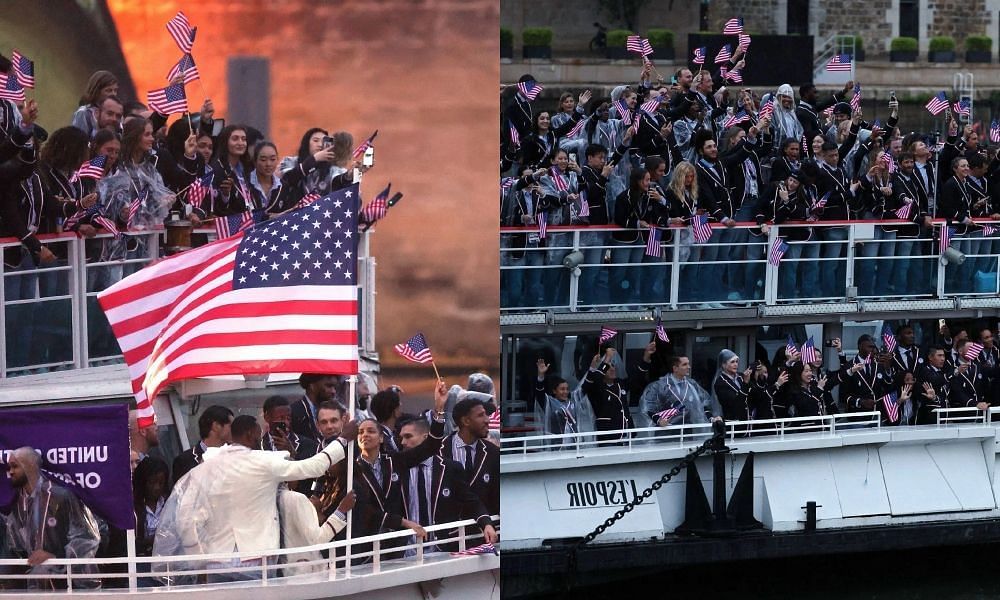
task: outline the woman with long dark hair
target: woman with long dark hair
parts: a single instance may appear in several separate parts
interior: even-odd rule
[[[244,212],[253,205],[249,190],[249,180],[253,165],[247,142],[247,127],[240,125],[228,125],[222,130],[217,138],[214,158],[211,165],[214,174],[213,187],[218,193],[217,200],[212,208],[212,213],[219,217]]]
[[[640,229],[640,221],[644,221],[650,202],[649,188],[650,184],[650,174],[643,168],[635,168],[630,175],[628,189],[621,193],[615,201],[614,220],[621,230],[612,232],[612,249],[611,254],[613,265],[609,272],[609,291],[612,304],[625,305],[638,300],[638,291],[642,277],[641,267],[635,266],[643,260],[647,233]]]
[[[333,191],[339,190],[352,184],[354,180],[354,169],[358,169],[362,174],[368,170],[360,160],[354,160],[353,164],[349,164],[351,138],[342,132],[331,136],[322,128],[310,128],[302,137],[297,156],[283,159],[280,166],[281,174],[281,189],[278,200],[268,211],[281,212],[293,209],[301,199],[310,194],[316,194],[322,197]]]
[[[137,466],[132,478],[134,507],[136,516],[136,550],[138,556],[151,556],[157,528],[162,511],[166,501],[170,494],[169,478],[169,468],[163,460],[152,456],[146,456]]]

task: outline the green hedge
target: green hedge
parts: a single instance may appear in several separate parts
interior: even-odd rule
[[[838,49],[840,43],[844,43],[845,46],[850,47],[852,38],[854,41],[855,52],[863,52],[864,48],[863,43],[863,38],[860,36],[846,35],[838,36],[837,42],[838,44]]]
[[[500,41],[501,45],[509,45],[513,43],[513,34],[510,29],[501,27],[500,30]]]
[[[929,52],[940,52],[955,51],[955,42],[953,38],[948,36],[937,36],[931,38],[929,42]]]
[[[631,31],[622,29],[617,29],[611,30],[607,33],[607,48],[624,48],[628,37],[635,34]]]
[[[649,29],[647,32],[647,36],[652,46],[657,47],[673,47],[674,41],[674,32],[666,29]]]
[[[971,35],[965,38],[965,51],[979,51],[992,52],[992,38],[984,35]]]
[[[539,27],[535,28],[525,28],[522,32],[522,40],[524,45],[535,46],[551,46],[553,35],[552,29],[545,27]]]
[[[916,38],[908,37],[896,37],[891,40],[890,50],[899,52],[916,51],[918,50],[918,42]]]

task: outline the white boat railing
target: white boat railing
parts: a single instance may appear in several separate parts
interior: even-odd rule
[[[1000,407],[991,407],[986,410],[979,409],[975,407],[955,407],[957,408],[935,409],[932,411],[936,418],[936,424],[943,425],[961,423],[967,424],[972,423],[980,423],[987,424],[992,421],[996,421],[1000,422],[1000,418],[993,418],[993,415],[1000,414]]]
[[[61,582],[67,593],[92,592],[103,587],[104,582],[127,580],[127,586],[106,588],[116,593],[144,593],[156,590],[173,590],[207,586],[214,588],[232,583],[245,587],[260,587],[295,584],[294,576],[308,573],[313,575],[307,582],[316,582],[316,573],[323,573],[328,582],[359,577],[374,577],[386,571],[422,565],[431,558],[435,564],[470,558],[433,550],[439,546],[456,543],[460,552],[482,543],[483,537],[474,520],[469,519],[424,527],[430,538],[455,529],[457,534],[418,542],[409,529],[303,547],[275,549],[265,555],[255,552],[143,557],[51,559],[43,563],[49,572],[15,574],[10,571],[27,567],[27,559],[0,559],[0,583],[8,584],[13,581]],[[297,555],[329,550],[329,557],[289,562]],[[210,584],[205,581],[208,576],[229,577],[240,576],[232,582]],[[125,568],[123,572],[98,572],[110,566]],[[497,567],[494,563],[484,563],[471,571]],[[371,549],[359,552],[351,550],[371,544]],[[475,533],[467,534],[467,526],[475,526]],[[406,540],[406,544],[392,545],[396,540]],[[66,572],[52,572],[52,568],[64,568]],[[499,525],[499,517],[494,515],[494,523]],[[402,558],[404,553],[413,555]]]
[[[541,451],[559,450],[580,452],[598,448],[626,448],[630,450],[637,446],[645,448],[653,444],[659,446],[685,448],[699,445],[712,434],[712,423],[699,423],[607,431],[564,434],[549,434],[512,437],[505,436],[501,438],[501,455],[526,454]],[[844,431],[862,429],[881,430],[881,413],[874,411],[837,414],[809,417],[793,417],[777,419],[725,422],[725,439],[732,441],[738,438],[770,436],[781,440],[787,435],[804,433],[833,435]]]

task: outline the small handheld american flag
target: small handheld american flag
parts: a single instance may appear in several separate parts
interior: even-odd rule
[[[581,132],[589,120],[585,118],[581,118],[569,132],[566,137],[571,139],[574,138]]]
[[[982,234],[985,236],[991,236],[995,235],[997,231],[997,226],[988,224],[984,224],[980,227],[982,227]]]
[[[964,356],[967,360],[971,361],[975,361],[980,355],[984,351],[984,346],[982,344],[971,342],[966,345]]]
[[[95,224],[104,229],[108,232],[114,235],[115,238],[120,238],[122,234],[113,220],[108,218],[101,214],[99,212],[93,216],[92,221]]]
[[[898,421],[899,417],[898,394],[894,391],[884,396],[880,399],[885,410],[888,421],[894,423]]]
[[[670,408],[663,411],[659,412],[654,415],[656,423],[664,419],[668,421],[668,422],[675,417],[680,414],[681,410],[677,408]]]
[[[361,158],[370,147],[372,147],[374,140],[378,134],[378,130],[375,130],[367,139],[352,152],[352,159],[357,160]]]
[[[660,318],[658,316],[656,325],[655,330],[656,337],[665,343],[669,343],[670,340]]]
[[[953,104],[953,110],[956,114],[968,117],[971,115],[971,102],[967,99],[963,99]]]
[[[603,344],[615,337],[617,335],[618,331],[610,327],[602,325],[602,327],[599,336],[599,344]]]
[[[950,240],[954,233],[954,228],[946,225],[943,225],[939,234],[939,253],[943,255],[950,246]]]
[[[708,222],[708,218],[704,215],[700,214],[696,214],[692,219],[693,239],[695,243],[705,243],[712,237],[712,229]]]
[[[661,240],[662,232],[659,228],[651,227],[648,232],[648,239],[645,251],[646,256],[658,258],[662,255]]]
[[[907,220],[911,218],[912,209],[914,205],[913,201],[907,198],[907,201],[899,208],[894,211],[897,218]]]
[[[714,60],[714,64],[723,64],[729,61],[732,57],[731,44],[725,44],[720,50],[716,56]]]
[[[774,103],[773,98],[769,98],[766,102],[762,104],[758,112],[758,119],[763,119],[771,117],[773,113]]]
[[[771,247],[768,258],[768,263],[773,266],[778,266],[785,253],[790,249],[790,245],[781,238],[776,238]]]
[[[83,163],[77,171],[71,177],[70,182],[75,182],[84,178],[89,178],[100,179],[104,174],[104,168],[106,163],[107,157],[103,155],[99,155]]]
[[[786,356],[790,357],[793,353],[797,352],[798,348],[795,342],[789,333],[787,338],[785,350],[786,352]]]
[[[826,72],[850,72],[852,69],[852,56],[845,54],[840,54],[838,55],[834,55],[826,65]]]
[[[743,78],[740,70],[734,69],[731,71],[729,71],[724,74],[724,79],[731,81],[734,83],[743,83]]]
[[[190,24],[183,12],[179,11],[166,25],[168,31],[181,51],[188,54],[192,48],[196,30]]]
[[[642,38],[637,35],[629,35],[626,40],[626,51],[642,54],[643,50],[642,42]]]
[[[749,121],[750,117],[742,108],[741,110],[726,118],[723,123],[723,128],[727,129],[736,125]]]
[[[819,361],[819,356],[816,350],[814,340],[811,335],[802,347],[801,354],[801,359],[804,364],[810,364]]]
[[[925,106],[925,107],[931,114],[936,116],[945,110],[948,106],[948,102],[947,97],[944,91],[942,91],[930,99]]]
[[[619,114],[620,118],[625,125],[630,125],[632,122],[632,112],[629,108],[625,100],[619,99],[613,103]]]
[[[188,111],[188,105],[183,83],[176,83],[165,87],[149,91],[147,95],[148,103],[149,107],[159,113],[165,115],[177,113],[183,113]]]
[[[1000,143],[1000,121],[993,119],[990,126],[989,138],[992,143]]]
[[[362,221],[373,224],[379,220],[385,217],[388,208],[387,201],[390,193],[391,181],[385,189],[381,192],[367,205],[361,211]]]
[[[499,555],[499,551],[495,548],[493,544],[487,543],[471,548],[451,553],[451,556],[464,556],[483,555],[490,554]]]
[[[644,38],[642,40],[642,54],[645,62],[649,62],[647,57],[653,55],[654,51],[649,40]]]
[[[187,202],[191,205],[201,208],[205,198],[210,194],[212,190],[211,184],[214,175],[211,173],[197,179],[190,187],[187,194]]]
[[[509,127],[510,137],[511,143],[514,148],[518,148],[520,145],[520,136],[516,128],[512,123],[509,123]]]
[[[220,240],[234,236],[241,232],[246,230],[263,221],[263,211],[247,211],[238,214],[215,218],[216,237]]]
[[[183,55],[179,61],[169,70],[167,77],[167,81],[172,82],[181,75],[183,78],[183,83],[187,84],[201,78],[197,67],[194,62],[192,55],[188,53]]]
[[[542,85],[532,79],[531,81],[521,82],[517,83],[517,88],[522,95],[529,101],[534,101],[542,90],[544,89]]]
[[[96,203],[87,208],[80,208],[63,223],[63,230],[73,230],[83,219],[90,219],[97,215],[101,207],[98,203]]]
[[[134,218],[143,204],[147,201],[149,193],[148,189],[142,193],[137,195],[137,196],[129,205],[127,225],[132,228]]]
[[[881,334],[884,346],[887,352],[894,352],[897,347],[897,341],[893,331],[889,324],[885,323],[883,326]]]
[[[743,33],[743,21],[742,17],[737,17],[728,20],[724,25],[723,32],[724,35],[738,35]]]
[[[579,194],[579,204],[578,217],[582,218],[590,216],[590,211],[589,202],[587,196],[586,189],[582,189]]]
[[[694,50],[693,55],[693,64],[703,65],[706,59],[707,47],[703,46]]]
[[[650,115],[654,114],[658,110],[661,103],[665,98],[662,96],[658,96],[645,102],[640,106],[640,110]]]
[[[423,364],[434,361],[423,333],[418,333],[404,343],[395,345],[394,350],[402,357],[411,362]]]
[[[738,36],[738,50],[746,51],[751,43],[751,36],[741,32]]]
[[[16,49],[12,51],[11,61],[14,74],[19,84],[25,88],[34,89],[35,85],[34,70],[34,63]]]
[[[564,177],[558,167],[552,166],[549,171],[550,176],[553,181],[553,185],[557,191],[568,191],[569,187],[568,183]]]
[[[862,98],[862,89],[860,83],[856,83],[853,90],[853,95],[850,101],[850,105],[853,111],[859,110]]]
[[[883,152],[880,161],[885,167],[888,173],[891,174],[896,171],[896,165],[894,160],[892,156],[889,152]]]
[[[23,86],[17,81],[16,76],[0,73],[0,98],[10,100],[16,103],[23,103],[26,99]]]

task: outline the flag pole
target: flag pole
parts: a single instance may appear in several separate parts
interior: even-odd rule
[[[354,454],[355,440],[348,440],[347,455],[347,493],[350,494],[353,490]],[[348,415],[353,421],[356,408],[356,391],[358,378],[357,374],[353,374],[348,377],[349,388],[348,395],[349,400]],[[345,571],[349,572],[351,556],[350,547],[352,536],[353,510],[347,512],[346,540],[347,540]],[[336,561],[334,557],[334,568],[336,565]],[[334,569],[330,569],[332,574]]]
[[[431,364],[434,370],[436,378],[438,381],[442,380],[435,363],[432,359]]]

